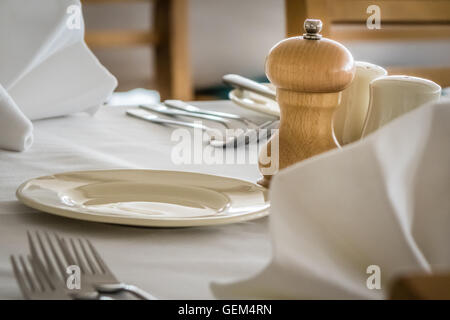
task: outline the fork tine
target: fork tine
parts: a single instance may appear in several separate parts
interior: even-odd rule
[[[39,257],[35,246],[32,240],[30,232],[27,229],[27,237],[31,254],[32,257],[34,257],[34,259],[39,259]],[[31,259],[28,257],[30,264],[32,264]],[[43,288],[43,284],[38,280],[40,282],[41,288]],[[34,268],[32,268],[33,270],[34,272]],[[38,278],[37,276],[36,278]]]
[[[54,265],[50,258],[48,254],[48,250],[45,247],[43,241],[39,232],[36,232],[35,235],[38,241],[38,242],[40,249],[45,261],[45,265],[40,258],[39,261],[42,265],[43,269],[48,271],[51,274],[56,274],[56,269],[55,271]],[[35,247],[35,243],[32,238],[30,234],[29,236],[30,248],[33,244],[33,247]],[[35,257],[38,257],[37,253]],[[36,248],[35,251],[37,251]]]
[[[76,247],[74,240],[71,237],[69,241],[72,247],[72,250],[74,253],[78,262],[78,266],[80,267],[80,270],[83,274],[87,272],[88,271],[86,266],[79,253],[79,251]]]
[[[27,233],[27,237],[30,250],[32,256],[34,257],[38,257],[38,254],[35,246],[33,241],[31,237],[30,231],[28,230],[25,232]]]
[[[26,281],[21,273],[17,263],[16,258],[12,255],[11,254],[10,258],[15,276],[16,279],[18,283],[22,293],[25,298],[29,299],[30,291],[29,287],[26,285]]]
[[[40,260],[40,258],[34,242],[32,237],[30,231],[27,230],[27,237],[30,250],[31,254],[31,256],[33,259]],[[43,251],[45,252],[45,250],[40,250]],[[30,261],[31,263],[31,260]]]
[[[70,251],[68,246],[64,238],[61,237],[55,233],[54,236],[56,239],[59,247],[64,256],[67,263],[69,263],[65,266],[72,265],[78,265],[78,263]]]
[[[87,262],[89,265],[91,269],[93,274],[99,273],[98,269],[96,268],[95,264],[92,259],[88,254],[83,242],[79,237],[78,241],[85,257]]]
[[[43,292],[48,291],[48,287],[43,279],[41,275],[37,269],[34,262],[30,255],[28,255],[27,254],[25,262],[27,259],[31,269],[31,274],[34,275],[34,278],[41,290],[41,292]]]
[[[22,258],[24,257],[20,255],[19,257],[19,261],[21,265],[23,272],[23,273],[29,284],[29,286],[32,292],[35,292],[37,289],[36,283],[35,283],[30,274],[27,266],[26,265],[25,260]]]
[[[52,291],[56,289],[56,286],[54,282],[52,282],[52,281],[47,273],[47,272],[43,265],[41,260],[37,258],[29,257],[30,264],[31,264],[35,274],[37,278],[39,278],[44,288],[44,290],[52,290]]]
[[[93,255],[101,269],[103,273],[107,273],[112,274],[111,270],[108,267],[98,252],[89,239],[85,239]]]
[[[63,279],[66,279],[66,269],[65,265],[62,260],[59,253],[57,252],[52,240],[47,232],[45,232],[45,235],[46,239],[58,268]]]

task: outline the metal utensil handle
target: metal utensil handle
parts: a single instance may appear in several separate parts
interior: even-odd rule
[[[136,286],[126,284],[122,290],[130,293],[143,300],[158,300],[158,299],[149,293],[143,290]]]
[[[148,110],[162,114],[174,116],[183,116],[208,120],[218,122],[222,124],[226,127],[229,128],[229,120],[224,119],[221,117],[206,114],[187,111],[186,111],[179,109],[170,109],[168,108],[165,110],[161,108],[154,107],[150,105],[139,105],[139,107]]]
[[[268,87],[250,79],[234,74],[227,74],[222,77],[223,82],[227,84],[236,88],[243,89],[254,92],[272,100],[276,100],[276,95],[275,91],[269,88]]]
[[[211,130],[211,129],[201,124],[182,121],[173,120],[167,119],[163,119],[150,116],[143,115],[136,112],[133,112],[133,110],[129,110],[125,113],[130,116],[145,120],[150,122],[162,124],[168,124],[186,127],[197,129],[196,128],[203,130]]]
[[[215,116],[225,118],[241,120],[241,116],[235,114],[220,112],[209,110],[204,110],[197,107],[189,104],[180,100],[165,100],[163,103],[169,107],[179,109],[184,111]]]
[[[209,130],[209,128],[201,124],[175,120],[165,119],[155,119],[154,123],[155,122],[163,124],[169,124],[186,127],[195,128],[193,129]]]

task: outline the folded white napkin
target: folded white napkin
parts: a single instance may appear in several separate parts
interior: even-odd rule
[[[281,171],[273,179],[270,191],[271,206],[270,225],[273,247],[272,261],[264,270],[250,279],[225,285],[213,284],[212,289],[219,298],[315,298],[319,299],[386,298],[393,278],[406,272],[434,272],[442,269],[450,271],[450,171],[450,100],[444,100],[439,103],[425,105],[396,119],[365,139],[349,145],[340,150],[334,150],[307,160]],[[379,267],[381,289],[373,288],[374,278],[367,279],[376,273],[372,270]]]
[[[76,112],[85,111],[94,113],[101,104],[106,101],[116,86],[117,81],[100,63],[84,43],[84,25],[82,17],[80,0],[52,0],[38,1],[16,0],[1,0],[0,7],[0,82],[20,110],[28,119],[32,120],[65,115]],[[0,136],[19,137],[24,135],[24,131],[19,128],[13,129],[0,126]],[[10,109],[0,107],[0,118],[6,117],[2,114],[11,113]],[[1,139],[0,148],[8,148],[2,142],[6,139]],[[21,139],[11,138],[9,144]],[[20,150],[20,144],[12,149]],[[23,116],[16,114],[16,118]]]
[[[33,141],[33,136],[32,131],[33,127],[31,121],[25,117],[16,104],[4,88],[0,84],[0,147],[14,151],[23,151],[30,147]]]

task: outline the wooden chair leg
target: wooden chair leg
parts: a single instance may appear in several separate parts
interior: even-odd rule
[[[155,2],[154,12],[155,16],[155,29],[159,38],[159,42],[155,49],[155,64],[157,87],[162,99],[169,99],[167,98],[186,100],[192,100],[193,95],[190,60],[190,55],[188,33],[188,0],[159,0]]]

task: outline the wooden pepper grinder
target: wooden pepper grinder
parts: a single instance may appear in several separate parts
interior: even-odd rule
[[[265,147],[261,151],[259,158],[259,168],[264,177],[259,183],[264,186],[268,187],[272,176],[277,171],[298,162],[333,148],[337,147],[332,134],[332,121],[333,113],[340,103],[341,93],[352,81],[355,73],[354,61],[350,52],[338,42],[325,38],[320,35],[322,24],[321,20],[307,19],[304,24],[305,33],[303,36],[288,38],[279,42],[270,51],[265,64],[266,74],[271,83],[276,86],[277,100],[280,107],[280,125],[278,135],[274,135]]]

